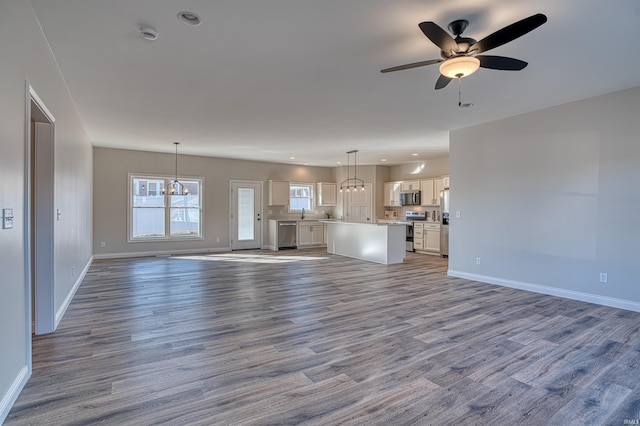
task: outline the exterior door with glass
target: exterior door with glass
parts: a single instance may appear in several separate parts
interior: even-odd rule
[[[230,183],[230,189],[231,235],[231,250],[252,249],[259,249],[262,245],[262,191],[263,183],[259,181],[244,181],[232,180]]]

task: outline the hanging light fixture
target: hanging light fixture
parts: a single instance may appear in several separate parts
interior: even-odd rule
[[[365,190],[364,180],[357,178],[357,154],[358,150],[347,151],[348,156],[347,179],[341,182],[340,187],[340,193],[345,189],[348,193],[352,188],[355,192],[359,187],[362,191],[366,191]],[[352,178],[349,177],[350,173],[350,155],[354,153],[354,177]]]
[[[175,148],[175,177],[171,181],[168,188],[163,187],[161,191],[162,194],[175,195],[181,195],[185,196],[189,194],[188,188],[182,183],[178,179],[178,148],[179,142],[174,142]]]
[[[471,56],[457,56],[443,61],[439,68],[441,74],[450,78],[462,78],[470,75],[477,71],[480,65],[480,61],[478,58]]]

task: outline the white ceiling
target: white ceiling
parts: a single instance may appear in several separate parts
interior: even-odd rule
[[[206,0],[30,0],[94,146],[173,152],[173,141],[181,141],[180,153],[334,167],[337,161],[347,162],[346,150],[358,149],[358,164],[396,164],[445,156],[448,151],[448,131],[640,85],[640,1],[628,0]],[[439,57],[439,51],[417,27],[420,21],[434,21],[445,29],[450,21],[464,17],[471,22],[464,35],[478,40],[509,24],[541,11],[549,21],[529,34],[487,53],[526,60],[530,66],[518,72],[482,69],[461,81],[463,102],[474,102],[473,108],[459,109],[456,82],[437,92],[433,88],[439,74],[437,65],[383,74],[379,69]],[[203,23],[194,27],[178,22],[177,13],[187,10],[199,14]],[[160,34],[156,41],[141,39],[138,28],[151,26]]]

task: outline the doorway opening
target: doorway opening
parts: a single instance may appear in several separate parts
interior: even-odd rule
[[[27,310],[30,314],[31,334],[46,334],[55,331],[54,270],[54,231],[56,216],[54,205],[54,175],[55,119],[31,86],[28,86],[27,100],[27,145],[25,210],[26,214],[25,223],[26,259],[26,272],[29,298]]]

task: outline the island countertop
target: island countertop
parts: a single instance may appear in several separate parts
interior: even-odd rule
[[[405,246],[406,234],[405,224],[390,224],[378,223],[374,224],[364,223],[338,222],[327,221],[327,252],[377,263],[388,264],[402,263],[406,254]]]

